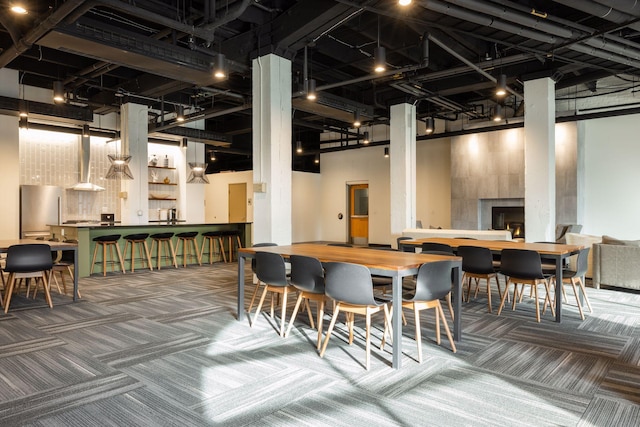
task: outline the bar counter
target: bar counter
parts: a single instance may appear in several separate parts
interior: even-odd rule
[[[192,223],[164,221],[166,222],[151,222],[143,224],[100,223],[95,222],[55,225],[50,225],[52,236],[61,239],[74,239],[78,241],[78,277],[88,277],[91,270],[91,263],[95,246],[94,238],[119,233],[122,237],[119,242],[121,250],[124,250],[125,243],[124,236],[131,234],[145,233],[152,234],[168,232],[176,233],[195,231],[199,233],[196,239],[200,250],[203,238],[202,233],[210,231],[221,231],[228,230],[239,231],[243,247],[251,246],[251,223]],[[94,274],[98,273],[102,274],[102,264],[95,264]],[[144,268],[141,262],[137,260],[135,268]],[[177,239],[173,239],[176,247],[176,255],[181,255],[176,245]],[[151,249],[151,239],[147,239],[147,244]],[[129,263],[125,261],[125,266],[129,271]],[[101,259],[100,253],[97,259]],[[124,252],[122,257],[126,258]],[[112,271],[108,266],[108,271]]]

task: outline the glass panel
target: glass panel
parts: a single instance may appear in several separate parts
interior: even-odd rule
[[[354,215],[368,215],[368,188],[362,189],[354,189]]]

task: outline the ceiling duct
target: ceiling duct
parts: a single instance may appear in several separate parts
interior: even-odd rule
[[[90,191],[94,192],[99,191],[103,191],[106,189],[94,184],[89,181],[90,177],[90,137],[81,135],[80,141],[79,160],[79,164],[80,182],[69,188],[69,190],[80,191]]]
[[[316,101],[310,101],[303,97],[292,99],[292,107],[308,113],[330,118],[352,124],[355,111],[359,112],[361,121],[365,122],[374,118],[373,107],[340,97],[327,92],[318,92]]]

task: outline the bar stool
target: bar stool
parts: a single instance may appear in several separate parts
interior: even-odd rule
[[[182,242],[182,249],[181,253],[183,260],[183,267],[187,267],[187,262],[189,257],[195,257],[199,265],[202,265],[201,257],[196,240],[196,236],[198,235],[198,232],[185,232],[176,234],[176,237],[178,237],[178,241],[177,246],[178,252],[180,252],[180,245]],[[192,246],[195,251],[195,256],[191,251]]]
[[[93,274],[94,268],[96,263],[96,259],[99,248],[102,248],[102,266],[103,276],[106,276],[106,267],[108,262],[112,267],[113,272],[113,265],[118,262],[114,259],[113,248],[115,247],[120,265],[123,273],[125,273],[124,263],[118,242],[121,236],[118,233],[113,235],[107,235],[94,238],[95,246],[90,274]],[[109,250],[109,260],[107,260],[107,247]]]
[[[240,231],[236,230],[226,230],[220,232],[223,240],[224,241],[225,236],[228,240],[228,262],[233,262],[233,254],[235,248],[237,253],[237,248],[242,248],[240,236]],[[235,241],[234,239],[235,236]]]
[[[135,263],[136,259],[142,260],[144,266],[144,262],[146,262],[150,270],[153,270],[151,258],[149,250],[146,240],[150,235],[147,233],[140,233],[136,234],[132,234],[124,236],[125,241],[126,240],[124,252],[125,256],[125,261],[127,260],[126,256],[129,245],[131,246],[131,255],[130,260],[131,272],[135,272]],[[135,258],[135,253],[136,245],[137,245],[139,257]]]
[[[170,259],[172,262],[174,267],[178,268],[175,251],[172,240],[174,233],[170,232],[160,233],[153,234],[149,237],[152,239],[151,253],[154,253],[154,248],[157,244],[156,267],[159,271],[161,269],[162,259]],[[162,251],[163,247],[168,255],[162,255]]]
[[[226,264],[226,255],[224,249],[224,243],[222,239],[221,231],[210,231],[208,232],[202,233],[203,239],[202,246],[200,251],[201,259],[204,259],[205,253],[205,246],[208,242],[209,249],[207,254],[209,259],[209,264],[213,263],[212,257],[216,254],[222,257]],[[218,251],[213,251],[215,250],[216,242],[218,246]]]

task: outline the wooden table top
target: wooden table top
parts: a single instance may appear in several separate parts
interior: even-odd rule
[[[68,250],[77,249],[78,245],[77,243],[61,242],[50,241],[46,240],[28,239],[2,239],[0,242],[0,251],[6,251],[9,246],[27,244],[46,244],[50,246],[54,250]]]
[[[552,255],[563,255],[576,253],[585,247],[582,245],[572,245],[556,243],[533,243],[513,241],[489,240],[462,239],[460,238],[421,238],[423,239],[402,240],[400,244],[419,246],[423,243],[428,242],[447,244],[454,248],[461,246],[471,246],[484,247],[494,251],[499,251],[503,249],[520,249],[533,250],[541,254]]]
[[[281,254],[285,258],[291,255],[300,255],[313,257],[318,259],[322,262],[347,262],[359,264],[372,268],[387,270],[403,270],[417,268],[426,262],[449,260],[461,261],[461,257],[453,256],[429,255],[404,252],[356,247],[344,247],[321,244],[304,243],[287,246],[275,246],[242,248],[238,251],[242,254],[252,255],[258,252],[268,252]]]

